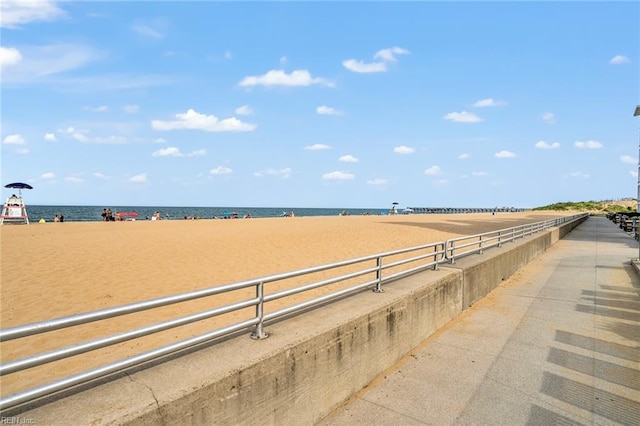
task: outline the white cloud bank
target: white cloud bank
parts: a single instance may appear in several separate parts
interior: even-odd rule
[[[17,28],[24,24],[41,21],[51,21],[66,16],[65,12],[57,6],[56,1],[46,0],[3,0],[0,3],[0,27],[5,28]]]
[[[465,111],[460,112],[453,112],[446,114],[443,118],[454,122],[467,123],[474,123],[481,122],[484,120],[475,114]]]
[[[308,150],[326,150],[331,149],[331,146],[324,144],[316,144],[308,146],[307,146],[303,149]]]
[[[355,175],[351,173],[342,171],[334,171],[327,173],[323,174],[322,178],[325,180],[351,180],[355,178]]]
[[[350,155],[345,155],[341,156],[338,160],[340,162],[345,162],[354,163],[359,161],[357,158],[352,155],[348,154]]]
[[[554,142],[550,143],[543,141],[538,141],[535,145],[536,148],[541,149],[557,149],[561,146],[558,142]]]
[[[332,115],[336,116],[343,115],[342,111],[337,110],[334,108],[326,106],[323,105],[316,108],[316,113],[320,115]]]
[[[398,146],[393,149],[393,152],[399,154],[411,154],[415,152],[415,148],[410,147],[406,146]]]
[[[574,146],[577,148],[584,149],[598,149],[603,147],[603,145],[598,141],[591,140],[587,141],[578,141],[574,142]]]
[[[497,152],[494,154],[495,158],[513,158],[517,156],[516,154],[510,151],[504,150]]]
[[[631,62],[631,60],[627,57],[623,55],[615,55],[609,62],[610,64],[617,65],[626,64]]]
[[[623,163],[632,164],[636,164],[638,163],[638,159],[634,157],[627,155],[623,155],[625,156],[621,156],[620,159]]]
[[[199,113],[190,108],[186,113],[180,113],[176,114],[177,120],[172,121],[152,120],[151,125],[154,130],[166,131],[173,130],[199,130],[211,132],[247,132],[254,131],[258,125],[243,122],[234,117],[221,120],[213,115],[207,115]]]
[[[26,143],[26,141],[22,135],[18,134],[13,134],[5,137],[3,141],[4,144],[22,145]]]
[[[236,114],[240,115],[245,116],[253,115],[253,111],[248,105],[244,105],[235,109]]]
[[[473,104],[474,107],[479,107],[477,108],[486,107],[502,106],[506,105],[506,101],[496,100],[492,98],[487,98],[478,101]]]
[[[350,59],[344,60],[342,64],[347,70],[358,73],[367,73],[386,72],[388,68],[389,63],[397,62],[396,55],[405,55],[410,53],[409,50],[398,47],[393,47],[380,50],[374,54],[374,60],[379,60],[374,62],[366,63],[360,60]]]
[[[15,65],[22,61],[22,56],[19,50],[12,48],[7,48],[0,46],[0,68],[3,68],[9,66]]]
[[[424,174],[426,175],[433,176],[440,174],[441,170],[441,169],[438,165],[434,165],[424,170]]]
[[[334,83],[327,79],[319,77],[313,77],[308,70],[297,70],[293,71],[289,74],[282,70],[272,70],[263,75],[245,77],[237,84],[242,87],[251,87],[260,85],[269,87],[272,86],[278,86],[301,87],[315,85],[321,85],[333,87]]]

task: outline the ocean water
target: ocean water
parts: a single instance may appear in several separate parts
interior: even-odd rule
[[[316,208],[303,208],[281,207],[266,208],[260,207],[188,207],[134,206],[60,206],[38,205],[27,205],[27,212],[30,222],[36,222],[43,218],[48,222],[52,222],[55,215],[64,215],[64,222],[79,222],[102,221],[101,215],[103,208],[110,208],[114,214],[118,212],[134,212],[138,213],[136,220],[144,220],[151,217],[155,212],[160,212],[162,219],[175,220],[183,220],[187,218],[195,218],[206,219],[231,217],[231,213],[236,212],[238,218],[242,218],[246,215],[257,218],[280,217],[293,211],[296,217],[301,216],[336,216],[344,212],[350,215],[361,215],[368,214],[373,215],[386,214],[389,209],[382,208],[360,209]]]

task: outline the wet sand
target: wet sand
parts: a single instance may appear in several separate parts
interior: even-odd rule
[[[142,221],[75,223],[71,222],[22,225],[7,225],[0,227],[1,249],[0,325],[4,328],[205,288],[438,241],[569,215],[557,212],[519,212],[491,214],[366,216],[273,218],[262,219]],[[253,291],[244,290],[71,328],[0,344],[1,360],[5,362],[40,352],[181,316],[252,297]],[[253,309],[247,309],[227,316],[204,321],[35,368],[31,371],[12,374],[0,378],[1,391],[4,395],[169,343],[218,327],[224,321],[237,321],[253,316]],[[275,286],[270,291],[282,288]]]

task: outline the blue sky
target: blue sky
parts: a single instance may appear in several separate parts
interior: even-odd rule
[[[640,5],[634,2],[74,2],[2,0],[0,51],[1,91],[2,184],[27,181],[35,188],[23,194],[28,204],[377,208],[399,202],[401,206],[493,207],[498,206],[534,207],[561,202],[636,197],[640,117],[632,117],[640,98]]]

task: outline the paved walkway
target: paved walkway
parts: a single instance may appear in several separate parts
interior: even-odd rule
[[[341,407],[322,421],[321,425],[588,425],[640,425],[640,280],[632,261],[638,258],[638,243],[605,218],[591,217],[543,254],[528,264],[484,299],[463,313]]]

